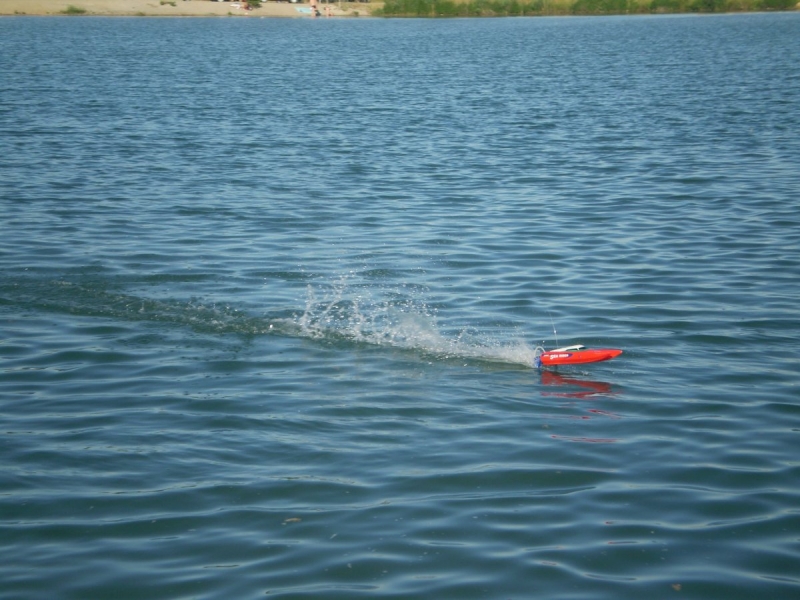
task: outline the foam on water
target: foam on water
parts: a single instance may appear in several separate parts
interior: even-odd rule
[[[305,310],[289,322],[280,320],[278,330],[309,338],[339,340],[396,348],[418,352],[449,360],[454,358],[509,363],[530,366],[534,364],[535,350],[522,340],[504,340],[465,326],[449,336],[437,322],[437,311],[419,298],[394,290],[356,285],[343,278],[332,285],[319,287],[309,286]],[[392,298],[382,297],[388,293]]]

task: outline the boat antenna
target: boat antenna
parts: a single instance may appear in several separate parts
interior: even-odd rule
[[[556,347],[560,346],[559,345],[556,328],[552,315],[548,309],[548,315],[550,316],[552,327],[553,327],[554,335],[556,343]]]

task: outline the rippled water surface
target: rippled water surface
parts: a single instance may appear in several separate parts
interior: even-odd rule
[[[354,20],[4,18],[0,24],[0,598],[311,598],[796,598],[800,596],[800,349],[800,14],[734,16],[469,20]],[[542,371],[532,368],[535,347],[577,343],[625,350],[612,362]]]

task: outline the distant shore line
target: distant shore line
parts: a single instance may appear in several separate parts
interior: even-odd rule
[[[796,0],[384,0],[368,2],[340,2],[335,0],[325,3],[320,0],[320,6],[326,6],[325,15],[331,17],[356,17],[360,16],[433,18],[472,17],[557,16],[676,14],[702,14],[795,11],[800,10],[800,3]],[[232,1],[194,0],[4,0],[0,5],[0,16],[53,16],[58,15],[81,16],[177,16],[283,17],[308,18],[313,16],[308,2],[277,2],[273,0]]]
[[[369,16],[372,9],[382,7],[384,2],[332,1],[318,0],[321,15],[313,15],[309,0],[297,2],[265,0],[258,1],[236,0],[215,1],[211,0],[1,0],[0,5],[0,16],[84,16],[199,17],[257,17],[310,18]]]
[[[482,17],[523,16],[609,16],[613,15],[742,13],[757,12],[786,12],[800,10],[800,3],[795,0],[385,0],[383,7],[372,11],[373,16],[398,17]]]

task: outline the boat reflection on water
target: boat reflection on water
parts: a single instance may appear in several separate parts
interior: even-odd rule
[[[548,386],[561,386],[569,388],[578,388],[573,390],[557,391],[542,391],[542,395],[548,397],[554,397],[587,399],[599,395],[614,395],[615,393],[610,383],[580,379],[573,376],[569,377],[544,369],[541,373],[541,384]]]
[[[597,397],[617,395],[611,383],[587,380],[572,376],[568,377],[551,371],[541,371],[541,383],[546,386],[559,386],[565,388],[564,391],[542,391],[541,395],[547,397],[587,400],[591,400]],[[551,439],[573,442],[600,444],[611,444],[621,441],[617,438],[609,437],[595,437],[575,436],[552,434]],[[583,409],[591,415],[575,414],[555,417],[580,420],[590,420],[598,417],[613,419],[621,419],[621,415],[597,408]],[[575,403],[569,403],[565,405],[575,407]],[[549,417],[554,418],[554,414]]]

